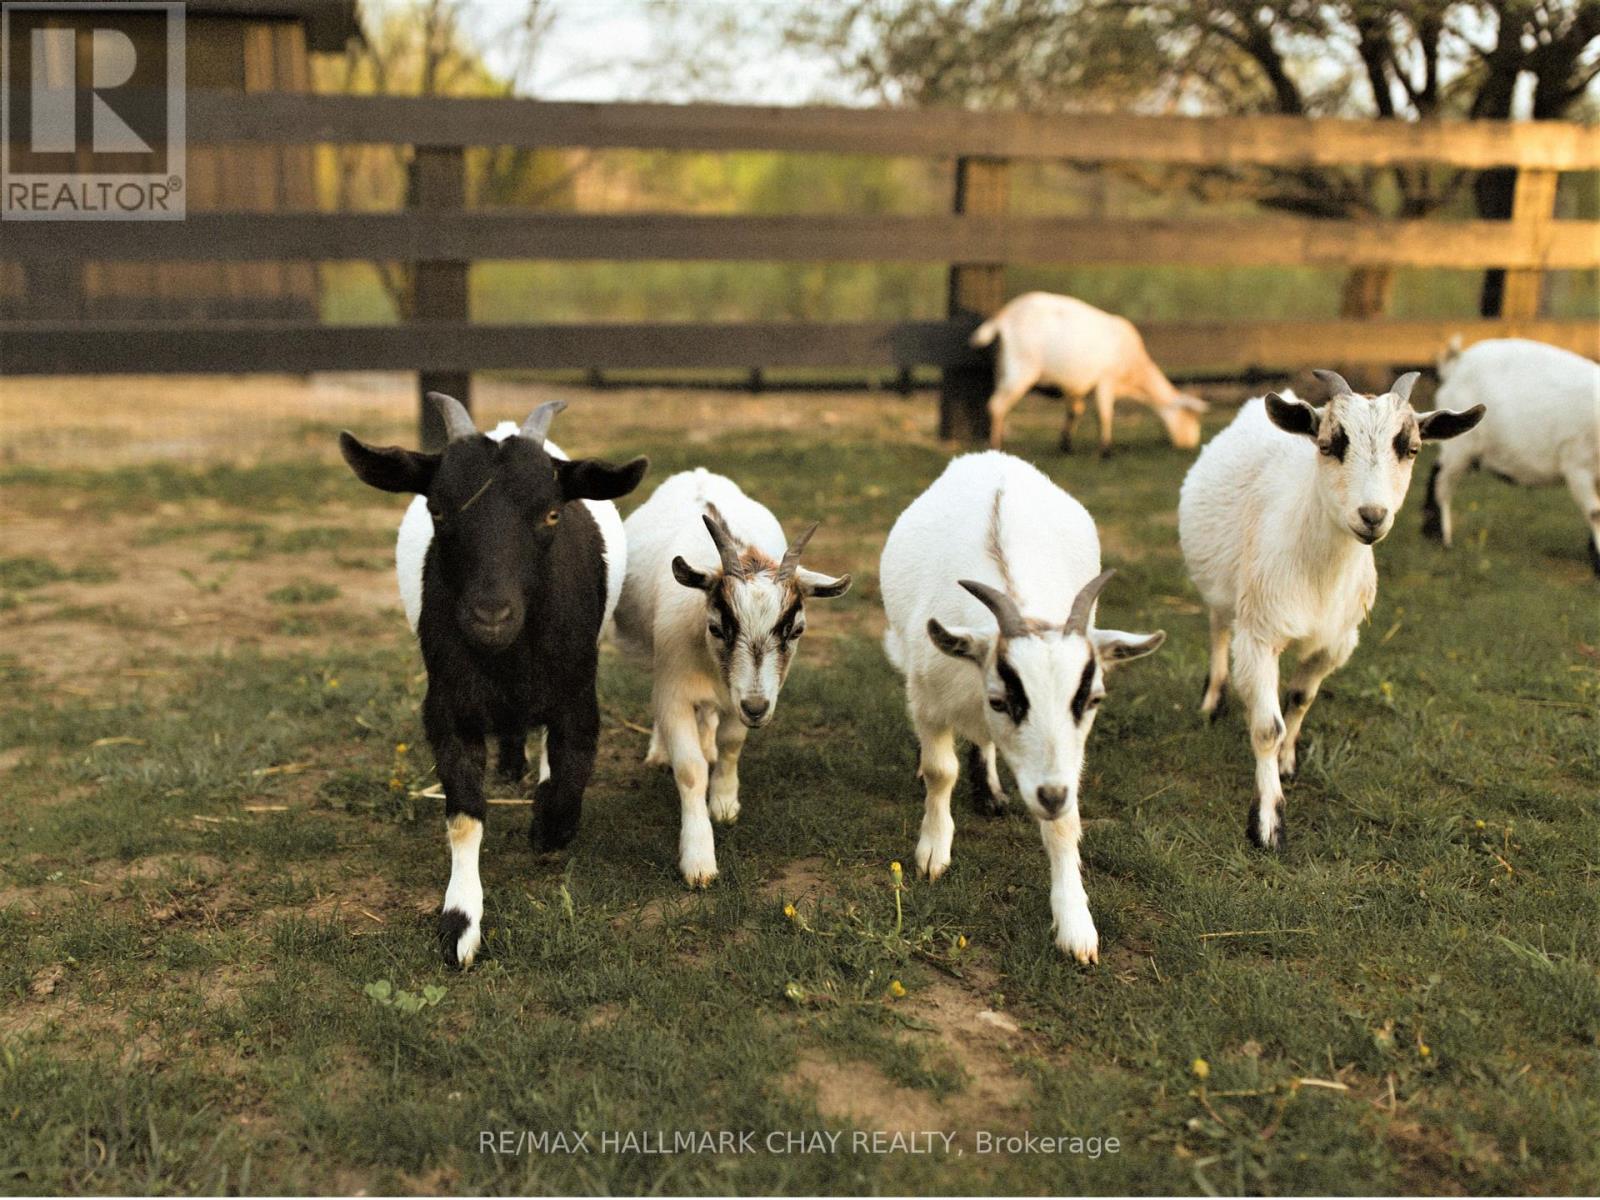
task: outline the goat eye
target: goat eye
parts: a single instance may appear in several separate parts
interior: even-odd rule
[[[560,519],[561,511],[559,507],[550,509],[545,515],[544,519],[544,523],[548,528],[556,525]]]
[[[1005,713],[1009,710],[1005,698],[992,696],[988,698],[988,704],[990,709],[998,713]]]
[[[1323,445],[1319,445],[1319,452],[1322,456],[1329,457],[1333,457],[1335,451],[1330,443]]]
[[[708,634],[713,638],[720,640],[724,640],[724,631],[722,626],[719,622],[713,621],[708,623]]]

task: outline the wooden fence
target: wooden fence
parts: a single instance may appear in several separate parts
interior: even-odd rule
[[[466,394],[473,370],[505,368],[938,367],[945,373],[940,427],[948,437],[982,435],[988,367],[965,343],[976,320],[1005,300],[1005,263],[1376,266],[1469,269],[1508,269],[1504,320],[1270,320],[1157,322],[1145,330],[1154,357],[1174,370],[1272,371],[1314,365],[1427,364],[1449,337],[1530,336],[1600,357],[1600,325],[1537,318],[1540,271],[1600,268],[1600,222],[1553,219],[1557,173],[1600,169],[1600,132],[1563,123],[1407,123],[1279,118],[1042,117],[968,112],[567,103],[192,92],[187,104],[190,143],[399,144],[413,147],[412,209],[398,213],[195,213],[183,222],[7,223],[0,231],[0,256],[35,278],[61,279],[61,262],[394,260],[417,264],[417,312],[405,325],[357,327],[279,321],[160,323],[75,320],[40,295],[33,320],[0,325],[0,373],[220,372],[402,369],[420,371],[423,385]],[[491,145],[720,151],[757,150],[955,158],[956,188],[949,216],[601,215],[466,208],[464,148]],[[888,261],[950,264],[947,320],[839,323],[792,322],[477,325],[469,320],[467,282],[471,262],[486,259]],[[1509,221],[1334,221],[1273,217],[1245,220],[1112,220],[1007,216],[1008,163],[1024,159],[1272,167],[1415,164],[1520,170],[1515,212]]]

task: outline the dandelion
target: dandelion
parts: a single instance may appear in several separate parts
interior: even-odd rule
[[[1195,1077],[1203,1082],[1208,1078],[1210,1072],[1210,1068],[1208,1063],[1205,1059],[1197,1057],[1191,1062],[1190,1067],[1191,1071]]]
[[[795,921],[798,915],[796,907],[793,903],[787,903],[784,908],[783,911],[786,918],[791,921]]]
[[[329,678],[326,682],[326,687],[331,690],[336,689],[340,686],[340,681],[336,678]]]
[[[1474,823],[1476,829],[1482,830],[1486,828],[1486,822],[1482,819],[1477,819]]]
[[[396,743],[395,750],[396,754],[402,756],[408,753],[409,749],[408,744],[404,742]]]
[[[894,886],[898,888],[902,886],[903,876],[902,864],[898,861],[891,862],[890,868]]]
[[[963,933],[957,937],[956,943],[957,949],[965,949],[968,944],[968,940]]]
[[[1431,1047],[1425,1043],[1420,1043],[1418,1047],[1419,1057],[1426,1058],[1431,1055]]]
[[[403,787],[403,781],[397,776],[392,776],[389,782],[389,787],[391,791],[400,791]]]
[[[890,981],[888,989],[888,994],[892,997],[897,999],[903,997],[907,994],[904,985],[897,979]]]

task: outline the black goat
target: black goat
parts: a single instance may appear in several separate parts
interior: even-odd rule
[[[339,435],[342,455],[360,480],[383,491],[420,494],[432,521],[432,538],[423,561],[417,630],[429,681],[422,716],[443,789],[453,869],[440,914],[439,937],[446,962],[469,967],[481,944],[482,892],[478,863],[485,810],[486,738],[498,739],[498,771],[518,781],[526,769],[525,739],[532,726],[546,729],[550,777],[537,786],[530,836],[541,849],[559,849],[575,837],[596,750],[599,718],[595,689],[598,638],[607,615],[608,570],[623,571],[625,546],[611,546],[588,506],[573,501],[608,501],[634,490],[648,467],[643,457],[619,467],[595,460],[570,461],[546,451],[545,435],[564,402],[546,403],[529,416],[516,435],[499,440],[478,433],[464,407],[451,397],[428,393],[446,423],[448,442],[442,454],[366,446],[347,431]]]

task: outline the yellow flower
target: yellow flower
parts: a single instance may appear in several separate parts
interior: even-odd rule
[[[1191,1071],[1197,1078],[1203,1081],[1208,1078],[1210,1070],[1208,1062],[1205,1059],[1197,1057],[1191,1062]]]
[[[408,744],[404,742],[396,743],[395,751],[397,755],[403,755],[408,752],[409,748]]]
[[[1476,829],[1486,829],[1486,822],[1481,819],[1477,819],[1474,824]]]
[[[391,777],[389,784],[390,789],[396,791],[401,790],[403,785],[401,779],[397,777]]]
[[[330,689],[337,689],[340,685],[338,678],[331,678],[327,680],[326,686]]]
[[[898,860],[891,863],[890,868],[893,881],[895,887],[900,887],[902,883],[903,872],[901,863]]]
[[[900,998],[906,996],[906,990],[900,981],[897,979],[891,981],[888,988],[888,992],[891,997]]]
[[[796,919],[797,915],[797,910],[793,902],[785,905],[783,912],[786,917],[792,921]]]
[[[958,949],[965,949],[968,944],[968,940],[963,933],[963,935],[958,935],[956,944]]]
[[[1425,1043],[1420,1043],[1418,1049],[1419,1055],[1424,1058],[1431,1056],[1431,1048]]]

